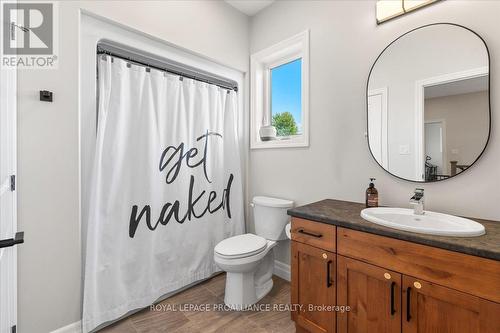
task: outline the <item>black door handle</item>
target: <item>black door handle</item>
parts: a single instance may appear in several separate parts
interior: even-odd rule
[[[410,298],[411,292],[411,287],[408,287],[406,291],[406,319],[408,323],[411,319],[411,312],[410,308],[411,304]]]
[[[327,278],[326,276],[327,284],[327,288],[331,287],[334,284],[331,281],[331,275],[330,271],[332,262],[330,259],[327,263]]]
[[[300,233],[310,236],[318,238],[321,238],[322,236],[322,234],[312,232],[304,230],[305,229],[300,229],[296,232]]]
[[[15,236],[15,238],[0,240],[0,248],[11,247],[15,245],[24,243],[24,232],[17,232]]]
[[[391,315],[394,315],[396,313],[395,304],[395,289],[396,283],[394,282],[392,282],[390,288],[390,298],[391,296],[390,305],[390,311]]]

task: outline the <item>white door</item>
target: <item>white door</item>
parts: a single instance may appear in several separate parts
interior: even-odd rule
[[[426,122],[425,125],[425,152],[427,157],[428,155],[431,159],[427,162],[433,165],[437,166],[437,174],[444,174],[443,167],[443,126],[442,122]]]
[[[0,296],[0,333],[10,333],[13,331],[12,327],[16,325],[17,317],[17,266],[16,243],[20,242],[20,238],[16,238],[17,225],[16,227],[16,201],[15,182],[16,158],[16,71],[12,69],[1,69],[0,72]]]
[[[387,89],[378,89],[369,92],[368,97],[368,127],[369,143],[370,149],[375,159],[386,169],[388,169],[388,158],[387,135]]]

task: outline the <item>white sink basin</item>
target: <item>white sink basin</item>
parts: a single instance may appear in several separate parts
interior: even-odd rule
[[[368,221],[381,225],[392,228],[412,232],[426,234],[459,237],[470,237],[485,235],[485,229],[483,225],[469,219],[433,212],[427,211],[422,215],[414,215],[413,209],[393,208],[388,208],[378,207],[376,208],[368,208],[361,211],[361,217]]]

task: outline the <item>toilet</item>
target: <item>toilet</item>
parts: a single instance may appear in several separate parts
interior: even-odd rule
[[[227,273],[226,277],[225,296],[224,301],[227,306],[235,310],[244,310],[264,297],[273,287],[272,279],[274,264],[274,258],[273,249],[279,241],[288,239],[285,232],[285,227],[289,222],[288,209],[293,207],[293,201],[282,199],[260,196],[255,196],[251,204],[254,210],[255,234],[249,233],[235,236],[221,241],[214,247],[214,259],[216,264]]]

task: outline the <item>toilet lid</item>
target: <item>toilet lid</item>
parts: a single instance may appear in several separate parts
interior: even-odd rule
[[[267,244],[267,240],[265,238],[252,234],[248,233],[246,234],[240,235],[228,238],[220,242],[216,245],[214,250],[216,253],[225,257],[237,258],[246,257],[257,254],[261,252],[266,248]]]

